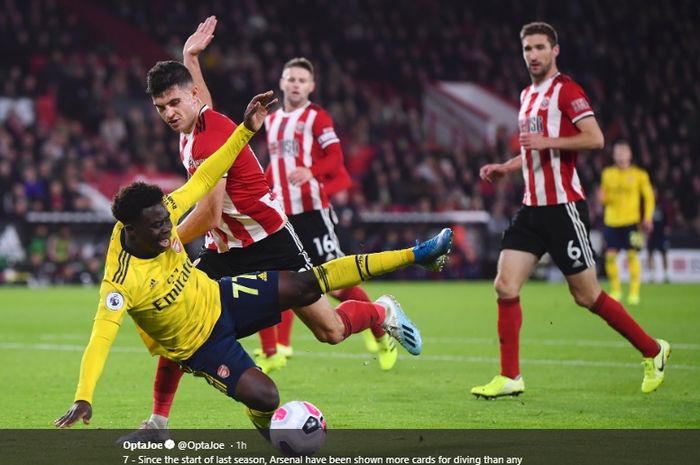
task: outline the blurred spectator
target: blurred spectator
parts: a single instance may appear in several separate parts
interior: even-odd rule
[[[50,263],[53,264],[53,272],[54,280],[58,282],[70,282],[75,269],[71,262],[75,258],[78,251],[78,247],[71,237],[71,230],[69,226],[62,226],[58,232],[50,235],[47,242],[47,257]]]
[[[316,99],[331,113],[344,146],[347,166],[358,187],[347,203],[355,211],[436,211],[485,208],[494,215],[488,228],[494,233],[522,200],[522,181],[514,177],[488,187],[475,176],[480,165],[512,156],[512,135],[499,128],[495,145],[478,152],[465,147],[425,147],[420,104],[423,87],[433,80],[473,81],[517,105],[519,89],[529,80],[519,58],[517,30],[531,13],[523,3],[507,0],[471,4],[456,0],[405,2],[399,10],[392,2],[334,2],[311,0],[301,3],[241,3],[228,12],[217,0],[203,0],[194,8],[183,0],[174,0],[166,10],[156,3],[131,0],[106,0],[94,6],[123,21],[123,31],[89,29],[74,3],[49,0],[6,1],[0,14],[0,61],[0,220],[24,221],[29,211],[89,211],[93,203],[79,192],[83,182],[98,189],[142,168],[183,174],[177,159],[177,141],[153,115],[143,89],[146,69],[153,65],[140,55],[145,46],[124,32],[134,27],[161,47],[163,60],[182,48],[178,41],[200,20],[210,13],[219,14],[219,39],[201,59],[204,72],[221,112],[237,115],[251,93],[277,85],[276,71],[289,56],[307,55],[318,65]],[[583,2],[538,2],[535,15],[552,23],[569,44],[560,67],[586,87],[608,141],[625,137],[668,201],[668,218],[675,229],[700,232],[700,156],[700,63],[687,57],[700,56],[700,35],[691,33],[700,19],[700,11],[692,0],[661,1],[652,4],[621,0],[612,9],[602,0]],[[611,156],[606,149],[600,154],[583,153],[578,162],[581,181],[587,193],[595,192],[601,171]],[[372,229],[355,225],[355,247],[372,241]],[[255,147],[264,164],[266,157],[264,143]],[[591,210],[594,223],[598,212]]]
[[[125,122],[120,118],[117,115],[113,107],[108,107],[104,118],[100,124],[100,134],[104,140],[108,149],[112,151],[116,150],[127,137],[127,131]]]
[[[51,274],[54,269],[53,265],[47,260],[48,240],[48,229],[46,225],[39,225],[34,230],[33,235],[27,247],[26,246],[32,283],[36,285],[44,285],[50,283],[52,278]]]

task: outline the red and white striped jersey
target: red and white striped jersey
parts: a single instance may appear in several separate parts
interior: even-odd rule
[[[266,117],[265,123],[270,161],[266,174],[275,194],[279,196],[288,215],[293,215],[328,208],[330,204],[324,183],[345,170],[339,142],[330,115],[318,105],[308,102],[304,106],[291,112],[285,112],[281,108]],[[292,185],[288,180],[288,175],[297,167],[309,167],[314,175],[310,181],[299,186]]]
[[[521,92],[521,105],[519,113],[519,127],[520,133],[536,132],[546,137],[569,137],[580,133],[574,124],[584,118],[594,115],[588,98],[581,87],[568,76],[559,73],[537,85],[530,85]],[[529,206],[555,205],[586,199],[576,168],[577,152],[549,149],[540,151],[521,148],[522,168],[525,184],[523,203]]]
[[[250,148],[246,145],[226,175],[226,194],[224,198],[222,217],[219,226],[207,233],[205,239],[205,247],[223,252],[233,248],[246,247],[265,238],[281,229],[284,225],[287,219],[280,203],[272,192],[259,162]],[[195,128],[190,134],[180,133],[180,158],[189,175],[193,174],[201,163],[223,145],[236,128],[236,124],[223,114],[213,111],[205,105],[200,111]]]

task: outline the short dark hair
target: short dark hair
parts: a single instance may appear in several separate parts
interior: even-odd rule
[[[157,97],[161,95],[173,85],[184,87],[193,83],[193,79],[188,69],[181,63],[177,61],[169,60],[171,61],[159,61],[148,71],[146,83],[147,84],[146,91],[151,97]]]
[[[140,218],[144,209],[162,203],[164,194],[160,187],[155,185],[142,182],[135,182],[122,188],[115,196],[112,203],[112,212],[114,217],[119,221],[125,224],[132,224]]]
[[[549,24],[545,22],[533,22],[524,25],[520,32],[520,37],[521,41],[527,36],[537,34],[543,34],[547,36],[550,43],[552,47],[558,44],[558,35],[555,29]]]
[[[293,67],[299,67],[308,70],[314,77],[314,69],[313,65],[310,60],[304,57],[295,57],[286,62],[283,68],[283,70]]]

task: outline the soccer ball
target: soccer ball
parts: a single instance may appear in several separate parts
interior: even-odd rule
[[[305,456],[312,455],[319,450],[325,441],[326,433],[326,421],[320,410],[310,402],[304,401],[290,401],[278,408],[272,418],[270,428],[270,438],[273,445],[287,456]]]

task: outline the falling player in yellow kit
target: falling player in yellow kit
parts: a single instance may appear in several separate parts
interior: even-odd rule
[[[114,228],[107,254],[105,274],[100,290],[100,299],[89,343],[83,355],[75,401],[67,412],[54,422],[57,427],[68,427],[82,419],[85,424],[91,420],[94,389],[125,313],[132,317],[152,354],[164,356],[179,363],[185,371],[204,378],[213,386],[246,405],[248,414],[255,426],[264,431],[279,403],[279,394],[273,381],[259,369],[237,340],[280,322],[280,312],[291,307],[303,307],[318,301],[323,293],[354,286],[367,279],[414,263],[435,271],[441,269],[451,248],[452,230],[445,229],[435,237],[412,248],[340,258],[303,272],[277,271],[250,274],[213,281],[189,261],[173,224],[218,182],[256,131],[260,128],[269,108],[276,102],[271,91],[255,97],[247,107],[243,124],[237,127],[225,144],[203,163],[186,184],[167,196],[157,186],[136,182],[122,189],[114,199],[112,210],[118,221]],[[336,344],[353,334],[378,323],[414,356],[421,352],[422,340],[419,332],[392,296],[381,296],[371,310],[364,313],[335,310],[328,306],[324,315],[298,310],[301,319],[321,341]]]
[[[617,264],[617,255],[619,250],[627,250],[630,286],[627,302],[635,306],[640,300],[641,266],[638,254],[643,245],[640,229],[647,234],[651,233],[653,227],[652,218],[655,206],[654,194],[647,171],[631,164],[632,154],[629,142],[620,141],[613,145],[614,166],[606,168],[602,173],[601,188],[601,200],[604,206],[604,235],[606,242],[605,265],[606,272],[611,284],[611,296],[619,301],[623,297]],[[640,198],[644,201],[642,217],[641,212]]]

